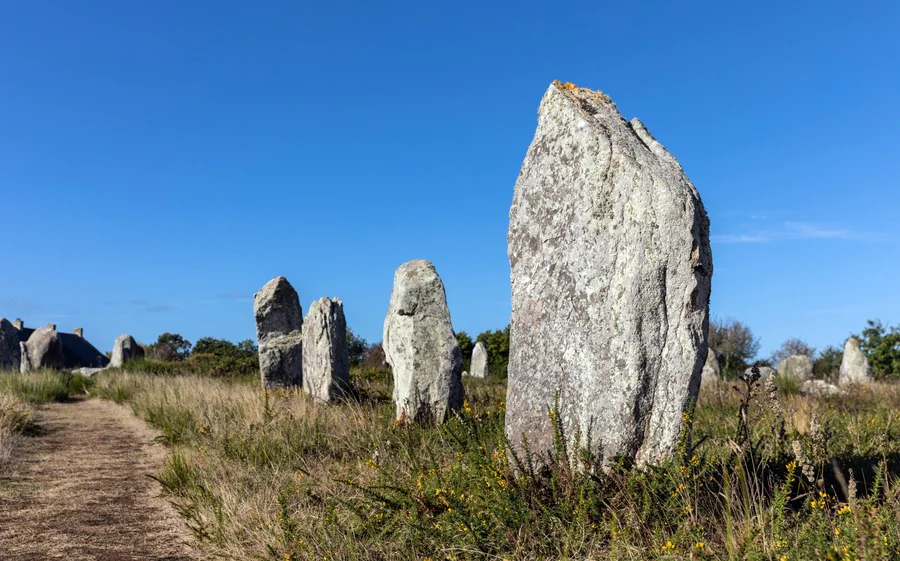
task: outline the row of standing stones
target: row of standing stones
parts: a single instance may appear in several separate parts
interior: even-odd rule
[[[322,298],[313,303],[304,322],[298,294],[285,277],[277,277],[265,285],[254,297],[254,311],[259,349],[259,358],[262,384],[267,388],[292,387],[302,386],[307,393],[321,401],[328,402],[343,395],[349,388],[349,359],[346,323],[342,304],[339,299]]]
[[[433,265],[426,260],[415,260],[400,266],[396,272],[393,291],[383,333],[383,348],[394,377],[394,396],[398,419],[442,422],[463,403],[462,371],[462,355],[453,330],[443,284]],[[346,336],[346,323],[341,300],[325,298],[314,301],[304,321],[297,292],[286,278],[278,277],[265,285],[254,297],[254,313],[258,337],[261,380],[265,388],[300,387],[319,401],[327,402],[340,397],[349,388],[349,360]],[[487,352],[480,341],[475,348],[472,359],[472,377],[487,377]]]
[[[839,392],[839,386],[868,383],[873,381],[873,372],[866,356],[862,351],[858,340],[852,337],[846,340],[839,372],[838,387],[819,380],[813,380],[813,363],[809,356],[803,355],[794,355],[786,358],[779,362],[777,370],[764,366],[758,368],[760,378],[765,379],[777,373],[783,378],[791,378],[802,383],[807,390],[816,392],[835,393]],[[721,368],[715,350],[710,348],[702,373],[702,384],[705,385],[722,380]],[[745,374],[750,374],[752,369],[748,368]]]
[[[506,432],[515,449],[542,457],[552,448],[556,422],[574,447],[587,446],[607,459],[620,455],[642,464],[659,461],[673,450],[681,433],[686,411],[699,392],[701,373],[707,357],[708,308],[713,268],[709,239],[709,222],[698,193],[675,160],[638,120],[625,121],[609,98],[598,92],[554,81],[540,104],[537,130],[516,183],[507,236],[511,269],[512,305]],[[394,376],[394,397],[398,420],[442,422],[463,404],[462,356],[453,331],[442,281],[430,262],[416,259],[397,268],[383,335],[384,352]],[[296,293],[282,277],[267,284],[255,298],[262,378],[266,386],[321,384],[332,387],[346,375],[343,361],[332,358],[341,345],[327,335],[319,339],[325,346],[311,350]],[[483,372],[482,349],[473,358],[473,374]]]
[[[65,362],[62,340],[55,326],[51,324],[33,331],[26,341],[21,341],[19,330],[5,318],[0,318],[0,370],[7,370],[25,372],[43,369],[63,369]],[[120,335],[115,341],[108,368],[120,368],[129,360],[144,357],[144,349],[129,335]],[[86,372],[92,374],[103,368],[84,368]]]

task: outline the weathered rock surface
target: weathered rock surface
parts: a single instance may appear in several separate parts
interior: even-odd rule
[[[254,298],[254,311],[258,340],[261,380],[264,387],[270,388],[298,386],[302,384],[302,329],[303,321],[302,310],[297,293],[285,277],[277,277],[263,286]]]
[[[21,367],[21,356],[19,332],[9,321],[4,318],[0,318],[0,372],[5,371],[19,371]]]
[[[516,447],[526,439],[531,452],[542,453],[552,448],[553,431],[547,411],[558,394],[560,421],[570,440],[579,434],[608,459],[621,454],[643,464],[660,460],[674,449],[683,425],[682,415],[698,393],[707,348],[708,310],[713,265],[709,241],[709,222],[698,193],[677,162],[637,119],[626,123],[611,100],[602,93],[554,82],[543,97],[539,111],[538,126],[516,184],[508,235],[512,288],[512,322],[506,424],[508,436]]]
[[[849,338],[845,343],[844,351],[839,376],[839,385],[865,383],[873,381],[873,373],[871,367],[865,354],[861,351],[859,341],[854,338]]]
[[[483,343],[481,342],[477,342],[473,350],[470,376],[478,378],[487,378],[489,373],[488,364],[488,355]]]
[[[51,325],[33,331],[27,342],[23,344],[25,351],[22,356],[21,371],[25,372],[30,370],[47,369],[61,369],[64,364],[64,357],[61,339],[56,329]]]
[[[701,384],[703,385],[712,384],[721,380],[721,368],[715,350],[709,347],[706,361],[702,370]]]
[[[808,395],[835,395],[845,393],[840,388],[823,380],[813,379],[809,379],[802,382],[801,393]]]
[[[450,413],[460,408],[463,401],[463,389],[461,381],[462,360],[461,351],[453,331],[444,286],[433,265],[426,260],[414,260],[400,266],[396,271],[389,309],[384,325],[383,346],[387,362],[392,366],[394,381],[394,398],[398,419],[413,420],[420,422],[444,422]]]
[[[134,338],[126,334],[117,337],[111,356],[109,367],[114,368],[121,368],[126,362],[130,360],[143,358],[145,353],[143,348],[136,342]]]
[[[347,329],[342,302],[337,299],[322,298],[314,302],[311,306],[302,327],[303,339],[303,387],[306,392],[318,400],[327,402],[342,395],[349,387],[349,354],[347,344]]]
[[[758,368],[760,376],[759,379],[760,382],[764,381],[768,378],[776,373],[776,371],[770,367],[766,366],[759,366]],[[752,366],[744,370],[744,375],[749,378],[752,374]]]
[[[779,362],[777,371],[782,378],[793,378],[800,381],[804,381],[812,378],[813,370],[813,362],[807,355],[793,355]]]

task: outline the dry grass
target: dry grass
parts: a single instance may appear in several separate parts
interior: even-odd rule
[[[444,426],[427,428],[394,424],[389,378],[378,372],[353,377],[359,395],[344,403],[324,407],[291,390],[264,395],[254,383],[205,378],[109,373],[96,378],[96,394],[131,406],[135,413],[157,427],[170,452],[159,481],[205,551],[224,558],[243,559],[780,559],[900,559],[900,424],[900,386],[885,383],[851,390],[847,395],[828,397],[805,396],[757,387],[752,395],[743,438],[738,419],[740,399],[729,383],[705,390],[695,412],[693,439],[683,441],[676,458],[664,465],[640,472],[623,466],[578,472],[559,461],[543,472],[510,467],[503,432],[503,382],[467,380],[467,409]],[[794,455],[794,440],[803,454],[802,462]]]

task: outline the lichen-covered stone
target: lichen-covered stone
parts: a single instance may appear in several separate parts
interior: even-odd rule
[[[21,355],[19,331],[9,321],[4,318],[0,318],[0,372],[7,371],[19,371],[21,367]]]
[[[327,402],[344,394],[349,388],[349,354],[347,344],[347,329],[342,302],[337,299],[322,298],[311,305],[303,325],[303,387],[306,392],[318,400]]]
[[[263,286],[254,298],[254,312],[256,323],[261,379],[264,388],[291,387],[302,385],[302,329],[303,321],[302,310],[297,293],[285,277],[277,277]]]
[[[394,380],[394,398],[398,419],[422,422],[444,422],[453,411],[461,407],[463,400],[463,389],[461,381],[462,355],[453,330],[443,284],[433,265],[426,260],[414,260],[400,266],[396,271],[389,309],[385,322],[383,336],[383,347],[386,359],[392,368]]]
[[[707,349],[708,307],[713,266],[709,240],[709,222],[698,193],[677,162],[637,119],[626,122],[605,94],[556,82],[550,86],[540,105],[537,131],[529,148],[515,188],[508,235],[512,288],[512,313],[506,429],[513,446],[520,446],[525,438],[532,453],[542,454],[552,448],[554,430],[547,412],[558,396],[560,425],[571,442],[578,436],[607,459],[620,455],[644,464],[662,459],[674,449],[683,427],[683,415],[697,395]]]
[[[145,354],[143,348],[138,344],[134,338],[124,333],[116,338],[111,356],[109,367],[114,368],[120,368],[124,366],[127,361],[137,359],[143,358]]]
[[[811,378],[813,373],[813,362],[807,355],[793,355],[779,362],[777,370],[780,377],[785,378],[792,378],[802,382]]]
[[[865,354],[861,351],[859,341],[854,338],[849,338],[845,343],[844,351],[839,376],[839,385],[867,383],[873,381],[873,374],[872,369]]]
[[[709,348],[706,360],[702,370],[701,384],[704,386],[714,383],[721,380],[721,370],[715,350],[711,348]]]
[[[48,326],[35,330],[24,345],[24,350],[21,368],[23,372],[31,370],[46,369],[61,369],[64,364],[64,357],[61,339],[54,326]]]
[[[483,343],[479,341],[474,347],[471,362],[471,369],[470,376],[477,378],[487,378],[489,373],[488,364],[488,355],[485,347]]]

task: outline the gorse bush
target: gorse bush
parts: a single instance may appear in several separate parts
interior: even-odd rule
[[[111,373],[99,376],[94,392],[127,404],[158,428],[172,451],[158,480],[207,552],[227,558],[252,559],[799,559],[900,559],[900,437],[895,411],[900,405],[900,387],[885,384],[839,397],[801,396],[749,379],[704,391],[673,459],[661,465],[639,469],[566,447],[567,436],[557,429],[555,450],[539,464],[513,454],[504,434],[504,385],[496,380],[466,380],[467,400],[462,412],[441,427],[395,424],[389,372],[376,368],[354,374],[355,396],[340,404],[323,407],[296,391],[259,392],[258,383],[220,381],[196,377],[165,377]]]

